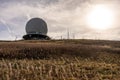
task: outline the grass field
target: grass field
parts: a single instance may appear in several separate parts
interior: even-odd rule
[[[7,42],[1,41],[0,44],[0,80],[120,80],[120,42],[118,41],[89,40],[53,40],[49,41],[25,41]]]

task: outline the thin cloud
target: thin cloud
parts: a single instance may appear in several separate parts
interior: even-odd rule
[[[1,19],[2,19],[10,26],[13,31],[15,35],[19,35],[21,36],[25,34],[25,27],[26,23],[29,19],[34,17],[38,17],[42,18],[47,22],[49,30],[48,35],[52,37],[66,35],[66,32],[69,27],[70,30],[72,35],[73,32],[76,36],[77,34],[77,38],[83,38],[80,36],[88,35],[90,39],[97,35],[97,31],[95,31],[86,26],[84,18],[90,6],[96,3],[107,3],[107,2],[109,0],[101,0],[101,2],[98,2],[98,0],[34,0],[36,1],[30,0],[20,0],[22,1],[16,0],[10,0],[12,1],[6,0],[1,0],[0,2],[4,3],[0,6],[1,13],[0,14]],[[118,39],[119,35],[120,29],[119,27],[118,27],[113,30],[116,32],[116,31],[119,33],[115,33],[113,34],[116,36],[113,38],[112,34],[108,34],[111,32],[111,33],[114,31],[109,30],[105,32],[107,33],[103,35],[105,36],[99,36],[103,39],[106,39],[106,37],[105,35],[111,35],[107,39]],[[111,2],[112,1],[114,5],[118,4],[119,0],[118,2],[112,0],[108,2],[109,3],[111,4]],[[4,35],[5,33],[7,34],[7,30],[4,30]],[[7,39],[8,34],[4,36],[6,36],[5,39]],[[120,24],[115,25],[118,26],[120,25]],[[117,36],[118,36],[117,38],[114,38]],[[116,7],[119,8],[119,7],[120,6]],[[0,36],[1,38],[1,35]]]

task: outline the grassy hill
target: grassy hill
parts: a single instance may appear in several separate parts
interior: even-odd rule
[[[120,42],[118,41],[95,40],[52,40],[50,41],[25,41],[7,42],[1,41],[0,44],[0,80],[119,80],[120,78]]]

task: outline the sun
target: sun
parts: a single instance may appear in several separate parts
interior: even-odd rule
[[[86,19],[88,26],[90,26],[92,28],[100,30],[102,30],[106,29],[111,28],[114,22],[114,14],[112,10],[107,7],[103,5],[97,5],[93,7],[91,11],[90,9],[90,14],[89,12],[86,18],[87,20]]]

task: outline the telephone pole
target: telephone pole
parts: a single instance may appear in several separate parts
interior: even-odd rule
[[[69,29],[67,29],[67,39],[70,39],[69,35],[70,37],[69,33]]]

